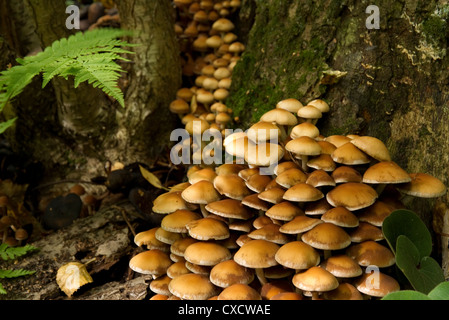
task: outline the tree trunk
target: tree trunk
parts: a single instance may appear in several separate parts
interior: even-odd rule
[[[174,34],[172,8],[169,2],[165,1],[135,0],[137,1],[117,1],[124,29],[131,29],[139,33],[128,41],[140,44],[131,50],[137,53],[128,57],[133,61],[124,65],[128,73],[121,79],[120,84],[125,94],[125,108],[108,98],[101,90],[84,83],[76,89],[73,88],[73,81],[56,78],[44,90],[40,90],[41,79],[37,79],[14,101],[13,108],[9,113],[18,117],[15,128],[7,131],[7,135],[16,152],[27,156],[43,163],[47,180],[70,177],[85,179],[101,174],[106,160],[128,163],[136,161],[150,163],[158,156],[169,141],[168,137],[175,124],[175,117],[169,113],[168,106],[174,98],[181,81],[181,72],[178,49]],[[65,1],[33,0],[23,0],[13,4],[2,2],[2,16],[9,16],[12,21],[7,29],[2,27],[1,33],[6,40],[10,38],[18,57],[27,54],[32,48],[23,46],[38,39],[39,47],[43,49],[57,39],[68,36],[73,32],[65,27],[65,22],[68,16],[65,12],[66,6]],[[33,32],[22,32],[20,21],[25,20],[34,28]],[[159,139],[149,140],[155,135]]]
[[[273,1],[243,0],[240,12],[239,26],[247,40],[246,49],[241,60],[234,69],[232,86],[228,105],[240,119],[242,127],[259,120],[261,114],[274,107],[278,101],[289,97],[297,98],[304,104],[316,98],[326,99],[332,110],[317,122],[322,135],[355,133],[374,136],[384,141],[390,151],[393,160],[409,172],[423,172],[433,175],[449,185],[447,172],[449,140],[449,126],[446,120],[449,116],[448,99],[448,70],[449,58],[446,51],[447,45],[449,5],[436,1],[378,1],[380,29],[368,29],[366,23],[372,12],[365,13],[370,1],[334,1],[330,0],[308,1]],[[421,215],[427,224],[431,225],[433,200],[415,199],[409,206]],[[447,194],[442,201],[449,203]]]

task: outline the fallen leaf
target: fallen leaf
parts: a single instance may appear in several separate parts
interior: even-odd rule
[[[159,179],[152,173],[141,166],[139,164],[140,171],[143,177],[151,184],[155,187],[161,189],[169,191],[169,189],[163,186]]]
[[[56,279],[57,283],[62,291],[69,297],[82,286],[93,281],[84,264],[77,262],[71,262],[66,264],[59,268],[57,272]]]

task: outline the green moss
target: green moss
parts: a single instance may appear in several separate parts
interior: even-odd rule
[[[422,30],[426,37],[432,41],[439,46],[446,44],[447,22],[446,20],[441,18],[437,16],[432,15],[427,19],[422,22]]]

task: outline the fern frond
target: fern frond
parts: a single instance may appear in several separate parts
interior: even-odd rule
[[[33,246],[28,244],[24,246],[16,247],[11,247],[6,244],[0,244],[0,257],[4,260],[8,260],[17,258],[26,254],[33,251],[37,250],[37,248]]]
[[[30,275],[34,274],[36,271],[20,269],[16,269],[18,270],[0,270],[0,278],[14,278],[23,276]]]
[[[58,40],[41,52],[34,56],[17,59],[18,65],[4,71],[0,75],[0,112],[5,104],[23,91],[36,75],[43,73],[43,88],[54,76],[61,76],[65,78],[69,76],[74,76],[78,83],[86,81],[101,89],[107,94],[111,96],[124,106],[123,94],[113,81],[117,81],[123,70],[114,60],[127,60],[120,54],[134,53],[122,48],[136,46],[118,38],[132,34],[127,30],[105,28],[76,33],[69,37]]]

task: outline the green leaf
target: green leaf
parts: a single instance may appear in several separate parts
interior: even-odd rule
[[[417,248],[420,258],[427,256],[429,256],[432,250],[432,240],[431,235],[426,226],[416,213],[410,210],[400,209],[392,212],[384,221],[382,226],[382,230],[389,245],[394,253],[396,250],[396,244],[397,238],[401,235],[406,236]]]
[[[13,125],[17,118],[13,118],[13,119],[8,120],[4,122],[1,122],[0,125],[0,134],[4,132],[7,129]]]
[[[6,294],[7,292],[4,288],[0,282],[0,294]]]
[[[0,278],[14,278],[29,275],[31,275],[35,273],[35,271],[26,270],[22,269],[19,269],[15,270],[0,270]]]
[[[428,296],[420,292],[415,291],[411,290],[401,290],[403,291],[398,291],[390,293],[383,297],[381,300],[431,300]]]
[[[426,256],[421,258],[418,248],[415,245],[409,238],[401,234],[397,239],[396,244],[396,264],[398,267],[405,275],[414,289],[425,294],[429,293],[434,288],[440,283],[444,281],[444,274],[440,266],[433,258]]]
[[[6,244],[1,244],[0,247],[0,257],[4,260],[8,260],[17,258],[35,250],[37,250],[37,248],[33,246],[28,244],[24,246],[18,247],[11,247]]]
[[[449,300],[449,282],[445,281],[437,285],[428,295],[432,300]]]

